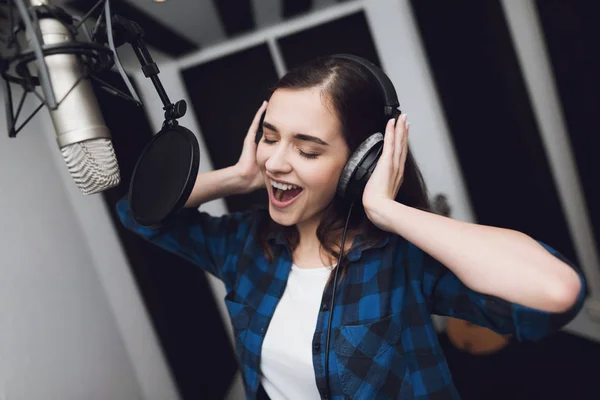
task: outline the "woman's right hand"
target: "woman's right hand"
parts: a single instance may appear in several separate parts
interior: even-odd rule
[[[258,130],[261,117],[266,108],[268,103],[265,101],[258,110],[245,137],[243,145],[242,153],[238,161],[234,166],[243,180],[244,192],[248,193],[265,187],[264,179],[260,170],[256,162],[256,154],[257,146],[255,142],[255,137]]]

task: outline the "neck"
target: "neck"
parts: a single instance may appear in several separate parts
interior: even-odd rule
[[[320,243],[317,237],[317,229],[319,225],[321,220],[321,216],[316,216],[310,220],[301,222],[296,225],[299,233],[299,246],[306,248],[314,248],[318,249]]]
[[[317,255],[325,262],[329,262],[328,266],[332,262],[337,262],[337,260],[327,261],[331,256],[323,252],[321,248],[321,244],[317,236],[317,229],[321,221],[321,216],[314,216],[316,217],[308,221],[304,221],[296,225],[299,233],[299,243],[295,252],[298,256],[305,257],[310,254]],[[345,253],[348,251],[355,239],[356,233],[351,230],[349,230],[346,235],[346,241],[344,249]],[[336,244],[339,245],[342,239],[341,233]]]

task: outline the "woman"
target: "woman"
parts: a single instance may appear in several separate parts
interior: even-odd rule
[[[459,398],[438,342],[430,314],[440,314],[461,318],[504,334],[513,334],[520,340],[537,340],[559,329],[574,317],[582,306],[585,285],[581,274],[553,249],[519,232],[453,220],[429,212],[426,192],[416,165],[408,149],[408,127],[406,116],[386,121],[381,113],[384,103],[380,89],[370,71],[350,61],[325,56],[290,72],[275,86],[269,101],[259,108],[247,134],[239,162],[230,168],[200,174],[185,210],[155,229],[135,225],[125,199],[117,206],[124,225],[159,245],[191,260],[223,281],[228,292],[225,299],[234,329],[247,398],[256,398],[259,391],[275,399],[355,398],[360,399],[436,399]],[[332,315],[329,305],[334,285],[330,278],[337,265],[349,203],[335,194],[338,181],[348,158],[370,134],[380,131],[385,130],[382,154],[349,220]],[[217,198],[253,191],[265,187],[269,194],[268,210],[256,209],[215,218],[196,209],[198,205]],[[263,132],[257,145],[254,138],[260,128]]]

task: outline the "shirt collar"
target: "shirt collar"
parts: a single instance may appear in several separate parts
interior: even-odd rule
[[[288,243],[283,230],[278,230],[270,232],[267,237],[267,241],[280,245],[287,247]],[[365,243],[358,246],[347,254],[348,260],[352,262],[359,260],[361,258],[363,251],[367,250],[369,246]],[[389,242],[389,238],[390,234],[387,232],[385,232],[381,240],[377,242],[374,246],[369,248],[381,248],[385,246]],[[356,237],[352,246],[354,246],[362,240],[364,239],[359,233]]]
[[[268,233],[267,240],[269,242],[273,242],[276,244],[287,246],[287,240],[285,237],[284,231],[281,229],[277,229]]]
[[[364,250],[371,249],[375,249],[385,247],[389,241],[389,236],[391,235],[387,232],[385,232],[380,240],[371,247],[366,243],[361,244],[354,249],[348,253],[347,257],[349,261],[353,262],[359,260],[361,257]],[[362,240],[365,239],[359,234],[355,239],[352,246],[354,246]]]

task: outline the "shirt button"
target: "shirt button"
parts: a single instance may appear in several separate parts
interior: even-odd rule
[[[323,399],[327,400],[328,398],[329,400],[329,396],[326,392],[324,395],[323,393]]]
[[[323,303],[321,307],[322,312],[323,311],[327,311],[329,309],[329,305],[327,303]]]
[[[314,351],[319,351],[320,349],[320,343],[317,342],[313,344],[313,347]]]

